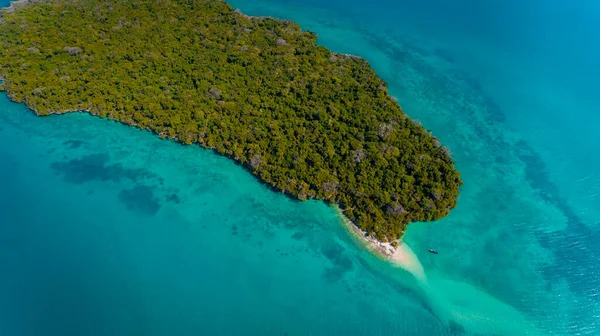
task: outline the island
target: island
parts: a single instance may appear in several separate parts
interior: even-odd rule
[[[0,87],[12,101],[24,103],[38,115],[84,112],[154,132],[161,137],[187,144],[197,144],[235,160],[272,188],[300,200],[319,199],[337,207],[359,232],[381,242],[392,242],[401,237],[409,222],[439,220],[456,206],[461,180],[449,151],[418,122],[408,118],[394,98],[389,95],[387,85],[363,58],[332,52],[316,43],[317,36],[290,21],[245,15],[221,0],[138,0],[116,1],[92,0],[32,0],[16,3],[0,13]]]

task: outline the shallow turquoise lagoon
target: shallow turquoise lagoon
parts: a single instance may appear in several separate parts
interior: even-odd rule
[[[233,162],[195,146],[181,146],[145,132],[81,113],[38,118],[25,108],[0,96],[0,335],[357,335],[599,335],[600,241],[600,95],[596,94],[600,72],[597,30],[600,7],[593,3],[528,2],[460,1],[373,1],[369,3],[333,0],[233,0],[232,5],[249,14],[291,19],[320,35],[319,42],[332,50],[364,56],[387,82],[405,110],[449,146],[465,181],[458,207],[446,219],[433,223],[414,223],[404,237],[424,266],[426,280],[416,280],[411,274],[371,255],[347,233],[334,210],[319,202],[298,202],[271,191]],[[427,253],[430,246],[440,251],[439,256]]]

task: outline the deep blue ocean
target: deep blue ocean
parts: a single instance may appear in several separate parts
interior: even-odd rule
[[[69,335],[600,335],[600,89],[600,1],[386,0],[231,0],[231,4],[245,13],[293,20],[319,35],[319,43],[334,51],[358,55],[368,60],[388,85],[408,115],[419,120],[451,150],[464,180],[458,207],[448,217],[434,223],[412,223],[404,238],[422,263],[427,279],[416,280],[410,273],[372,255],[346,231],[335,211],[321,202],[297,202],[265,188],[253,176],[229,160],[196,146],[181,146],[136,129],[79,113],[41,118],[0,94],[0,336]],[[427,248],[437,248],[439,255],[428,254]]]

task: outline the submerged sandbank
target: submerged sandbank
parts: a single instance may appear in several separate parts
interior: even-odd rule
[[[439,319],[444,322],[454,321],[470,332],[478,334],[487,334],[496,333],[500,335],[544,335],[528,317],[513,307],[481,289],[466,282],[453,280],[433,274],[430,280],[426,277],[425,271],[417,256],[407,243],[397,239],[394,245],[389,242],[384,243],[368,235],[349,220],[340,209],[335,207],[344,225],[358,241],[362,245],[377,256],[410,273],[415,277],[419,286],[423,291],[424,296]]]

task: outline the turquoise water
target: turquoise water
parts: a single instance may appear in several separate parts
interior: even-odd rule
[[[333,0],[234,0],[231,4],[249,14],[291,19],[320,35],[320,43],[335,51],[355,54],[366,58],[386,81],[408,114],[422,122],[451,149],[465,181],[458,207],[444,221],[411,224],[405,239],[423,264],[427,280],[416,280],[410,273],[371,256],[345,230],[333,210],[319,202],[296,202],[259,184],[252,176],[228,160],[201,148],[181,146],[138,130],[80,113],[40,118],[0,95],[0,335],[163,335],[214,334],[309,335],[599,335],[600,252],[595,251],[600,239],[600,132],[600,97],[596,93],[600,76],[597,18],[600,6],[580,1],[576,6],[556,2],[530,3],[481,1],[373,1],[369,3]],[[439,256],[426,253],[429,246],[440,250]]]

